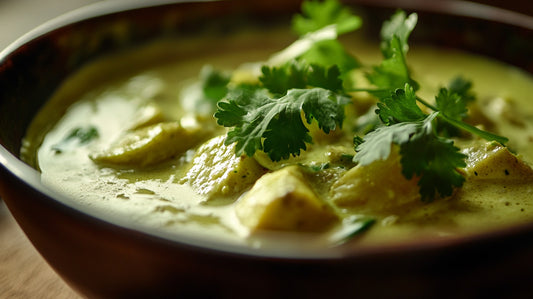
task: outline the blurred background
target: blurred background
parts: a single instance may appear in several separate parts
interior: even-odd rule
[[[0,49],[4,49],[8,45],[23,34],[46,21],[69,11],[91,3],[99,2],[99,0],[0,0]]]
[[[0,49],[4,48],[24,33],[48,20],[67,12],[85,5],[104,0],[0,0]],[[529,0],[473,0],[473,2],[479,2],[518,11],[525,14],[533,15],[533,2]],[[429,1],[448,1],[446,0],[426,0]]]

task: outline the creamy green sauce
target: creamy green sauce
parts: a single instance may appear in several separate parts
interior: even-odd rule
[[[67,80],[36,118],[28,132],[22,156],[42,172],[42,179],[45,184],[82,204],[114,217],[124,217],[140,224],[172,232],[189,233],[232,243],[241,243],[257,247],[278,246],[296,246],[293,234],[251,231],[237,220],[234,209],[235,198],[220,197],[210,200],[180,181],[194,153],[193,149],[171,160],[146,168],[114,167],[96,164],[89,156],[108,147],[119,136],[138,121],[138,112],[148,104],[154,104],[161,108],[165,120],[187,119],[189,112],[180,105],[184,88],[190,84],[204,64],[210,64],[220,69],[233,69],[248,61],[263,61],[290,42],[291,36],[273,30],[259,35],[248,33],[220,39],[214,38],[189,41],[185,48],[183,42],[162,42],[128,53],[104,58],[89,65]],[[459,234],[466,234],[533,220],[533,204],[530,184],[511,180],[494,180],[489,183],[470,180],[453,198],[437,200],[431,204],[417,203],[393,212],[377,213],[377,223],[359,239],[362,244],[374,244],[421,237],[436,238]],[[493,119],[498,133],[510,138],[509,146],[528,162],[533,161],[533,106],[530,98],[533,93],[533,78],[514,68],[484,58],[450,50],[413,46],[408,57],[414,78],[424,87],[419,94],[430,101],[438,88],[446,84],[451,77],[461,75],[472,80],[481,107],[494,115]],[[85,145],[73,145],[59,154],[52,149],[75,127],[86,127],[90,125],[96,127],[100,137]],[[379,54],[375,47],[359,42],[353,47],[361,61],[379,61]],[[298,235],[308,244],[322,246],[340,226],[322,233],[302,233]],[[509,118],[502,117],[502,104],[518,107]],[[339,208],[338,213],[345,217],[359,213],[356,208]]]

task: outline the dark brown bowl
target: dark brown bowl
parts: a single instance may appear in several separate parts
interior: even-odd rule
[[[18,159],[22,138],[31,120],[64,79],[93,58],[164,38],[203,34],[208,31],[226,35],[244,24],[264,26],[280,21],[287,21],[290,14],[299,9],[299,1],[284,0],[266,1],[236,1],[217,2],[129,1],[108,1],[68,14],[34,30],[15,42],[0,54],[0,194],[19,224],[36,248],[67,283],[82,294],[89,297],[159,297],[177,295],[184,297],[354,297],[358,296],[429,297],[509,297],[533,294],[533,223],[467,237],[456,237],[443,240],[420,240],[376,248],[366,247],[355,250],[339,247],[307,252],[262,250],[229,246],[206,240],[159,232],[121,220],[102,217],[47,188],[41,183],[38,171]],[[490,56],[533,73],[533,18],[462,1],[361,1],[349,1],[365,16],[366,30],[375,35],[382,21],[398,7],[418,11],[420,22],[411,39],[413,43],[429,43],[445,47],[458,48]],[[115,26],[123,26],[120,35],[114,30]]]

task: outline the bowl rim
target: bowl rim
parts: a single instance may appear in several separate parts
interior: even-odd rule
[[[180,247],[192,247],[196,250],[200,250],[222,254],[235,254],[246,257],[255,257],[302,260],[324,260],[369,257],[379,257],[402,254],[412,254],[462,246],[467,246],[477,243],[489,242],[496,239],[513,237],[528,231],[533,231],[533,223],[517,224],[508,227],[472,234],[420,241],[414,240],[381,245],[364,246],[356,250],[348,246],[327,247],[307,250],[290,250],[258,249],[238,244],[228,244],[176,232],[169,232],[137,223],[122,217],[102,216],[97,209],[87,207],[69,197],[49,188],[41,182],[39,171],[33,168],[14,155],[1,144],[0,149],[0,166],[19,180],[45,196],[56,204],[68,209],[70,213],[78,213],[89,217],[94,221],[136,233],[156,241]],[[17,39],[0,52],[0,66],[16,50],[35,39],[55,30],[94,18],[139,9],[168,5],[178,5],[182,3],[198,2],[202,3],[217,2],[221,0],[156,0],[147,2],[142,0],[113,0],[93,3],[63,14],[36,27]],[[423,12],[437,13],[452,17],[467,17],[506,24],[533,30],[533,17],[491,6],[462,0],[438,1],[410,0],[357,0],[348,2],[354,5],[371,5],[375,7],[391,8],[396,6]]]

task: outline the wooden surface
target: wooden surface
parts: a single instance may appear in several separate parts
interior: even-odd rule
[[[82,298],[71,289],[62,280],[44,260],[35,249],[21,230],[9,212],[4,203],[0,200],[0,298],[55,298]]]

